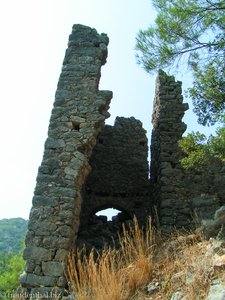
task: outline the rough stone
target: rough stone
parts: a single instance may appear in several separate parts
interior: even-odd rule
[[[225,236],[225,210],[224,208],[225,206],[223,206],[217,210],[216,211],[214,215],[214,219],[212,219],[202,220],[202,230],[206,238],[208,239],[212,237],[219,236],[217,237],[224,238]]]
[[[225,300],[225,285],[221,283],[220,284],[212,285],[210,288],[209,293],[207,299],[208,300]]]
[[[64,272],[65,267],[64,263],[52,261],[50,262],[42,262],[42,270],[44,275],[55,276],[62,276]]]
[[[215,213],[214,218],[214,219],[221,223],[221,224],[225,224],[225,206],[220,207]]]
[[[29,246],[29,247],[27,246],[24,251],[23,256],[24,259],[27,260],[31,259],[36,260],[38,260],[43,261],[41,260],[47,261],[51,260],[53,256],[53,252],[51,250],[40,247],[35,247]]]
[[[177,291],[179,292],[175,292],[172,296],[170,300],[180,300],[184,299],[183,296],[182,292]]]
[[[159,291],[159,287],[155,285],[150,283],[151,284],[148,284],[147,288],[147,292],[150,294],[152,294],[156,292],[158,289]]]
[[[64,262],[66,261],[68,253],[66,250],[62,249],[58,249],[56,253],[56,255],[54,259],[57,261]]]
[[[20,277],[20,282],[23,288],[24,287],[38,287],[43,286],[48,287],[52,287],[56,286],[57,280],[57,278],[56,277],[48,276],[41,276],[24,272]]]
[[[220,255],[214,256],[213,266],[215,270],[225,270],[225,254],[221,256],[218,256]]]

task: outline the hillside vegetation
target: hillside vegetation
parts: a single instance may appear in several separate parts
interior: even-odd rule
[[[3,254],[12,253],[16,253],[20,251],[24,240],[27,229],[27,220],[25,220],[21,218],[13,218],[9,219],[1,219],[0,222],[0,253],[5,253]]]
[[[13,218],[11,219],[4,219],[0,220],[0,298],[3,300],[12,298],[11,296],[16,290],[19,285],[19,275],[23,272],[24,266],[24,261],[22,257],[23,246],[26,232],[27,228],[27,221],[21,218]]]

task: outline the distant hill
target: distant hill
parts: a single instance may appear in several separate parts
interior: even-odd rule
[[[0,222],[0,253],[15,253],[21,250],[23,242],[24,241],[27,229],[27,225],[28,221],[21,218],[13,218],[9,219],[1,219]]]

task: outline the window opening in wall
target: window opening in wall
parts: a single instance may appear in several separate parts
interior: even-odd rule
[[[109,208],[107,209],[101,210],[96,213],[97,216],[106,216],[108,221],[110,221],[120,213],[123,211],[121,211],[113,208]]]
[[[73,129],[73,130],[80,131],[80,123],[78,122],[72,121]]]

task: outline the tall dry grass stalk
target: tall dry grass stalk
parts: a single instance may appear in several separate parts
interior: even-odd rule
[[[120,239],[120,254],[122,257],[124,268],[121,270],[124,276],[125,283],[125,287],[129,292],[129,296],[133,295],[137,289],[147,284],[151,277],[151,272],[153,268],[152,260],[153,258],[155,237],[153,228],[151,223],[151,219],[148,220],[147,227],[144,229],[139,227],[138,221],[135,217],[133,220],[133,226],[131,226],[127,229],[123,226],[123,235]]]
[[[84,255],[84,250],[78,251],[75,259],[73,254],[69,256],[69,260],[67,276],[70,283],[71,288],[75,293],[78,300],[127,300],[132,298],[137,289],[148,283],[151,276],[153,251],[153,230],[151,226],[151,219],[149,221],[147,230],[143,231],[139,226],[136,218],[134,218],[133,225],[128,229],[123,228],[123,237],[120,237],[120,250],[110,249],[104,249],[99,257],[95,257],[94,250],[88,255]]]
[[[120,262],[116,259],[119,258],[113,250],[109,249],[105,249],[97,259],[96,258],[93,250],[89,255],[85,255],[82,251],[78,251],[75,260],[74,255],[70,255],[69,257],[68,278],[73,291],[76,295],[77,299],[82,300],[92,299],[101,300],[110,299],[121,300],[122,283],[121,276],[116,267],[117,263],[120,264]]]

